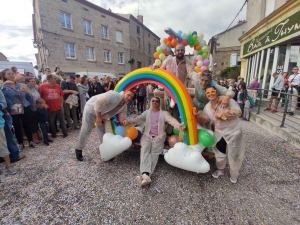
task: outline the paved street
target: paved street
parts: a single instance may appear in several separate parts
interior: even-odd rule
[[[118,156],[111,162],[101,162],[98,147],[96,132],[94,130],[89,140],[89,144],[84,154],[86,162],[77,162],[74,153],[74,147],[79,131],[73,131],[66,140],[59,136],[50,147],[41,146],[35,149],[26,148],[24,152],[28,155],[25,159],[15,164],[19,171],[17,175],[11,176],[6,173],[4,164],[0,164],[0,224],[263,224],[300,224],[300,151],[278,138],[250,123],[243,122],[246,139],[246,154],[238,183],[233,185],[229,180],[228,169],[223,177],[214,180],[210,172],[215,170],[214,160],[210,160],[211,170],[208,174],[197,174],[172,167],[165,162],[160,162],[153,176],[153,183],[148,187],[141,189],[137,187],[134,178],[139,172],[139,154],[137,150],[131,149]]]

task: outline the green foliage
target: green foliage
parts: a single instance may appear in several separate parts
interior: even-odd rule
[[[128,62],[129,63],[132,65],[133,65],[135,61],[132,57]]]
[[[33,67],[37,70],[38,70],[38,66],[36,65]]]
[[[229,78],[234,79],[236,80],[237,78],[240,74],[241,70],[241,66],[235,66],[233,67],[228,67],[222,70],[220,76],[224,78],[229,79]]]

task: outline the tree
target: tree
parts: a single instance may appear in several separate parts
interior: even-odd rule
[[[222,70],[220,76],[224,78],[229,79],[229,78],[234,79],[236,80],[237,78],[240,74],[241,70],[241,66],[235,66],[233,67],[228,67]]]
[[[38,66],[36,65],[35,64],[34,69],[38,70]]]

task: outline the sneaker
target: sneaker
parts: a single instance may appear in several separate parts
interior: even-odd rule
[[[33,148],[37,147],[35,143],[32,141],[31,141],[29,145],[29,147]]]
[[[52,134],[51,137],[53,138],[57,138],[57,135],[56,134]]]
[[[294,112],[288,112],[289,115],[292,116],[294,115]]]
[[[72,127],[68,127],[67,130],[68,132],[69,130],[69,132],[73,130],[73,128]]]
[[[17,170],[12,166],[14,165],[9,165],[11,166],[6,166],[7,172],[11,175],[12,175],[16,174]]]
[[[224,174],[224,170],[217,170],[211,175],[215,178],[219,178],[219,176],[223,176]]]
[[[45,141],[42,143],[46,146],[49,146],[49,143],[46,141]]]
[[[268,107],[264,110],[267,111],[271,111],[272,109]]]
[[[53,140],[49,139],[48,138],[48,142],[53,142]]]
[[[142,175],[142,179],[143,179],[141,183],[142,185],[143,186],[151,183],[152,182],[150,177],[148,175],[144,174]]]
[[[270,112],[275,113],[278,111],[274,109]]]
[[[63,134],[63,138],[64,138],[68,137],[68,134]]]
[[[137,182],[137,186],[141,188],[142,186],[142,177],[140,176],[138,176],[135,178]]]
[[[231,176],[230,181],[233,183],[237,183],[237,178],[232,178]]]
[[[81,128],[79,126],[75,126],[74,129],[77,130]]]
[[[24,144],[22,143],[23,144],[18,144],[17,147],[18,147],[20,152],[25,148]]]

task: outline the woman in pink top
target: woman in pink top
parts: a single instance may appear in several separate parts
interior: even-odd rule
[[[141,139],[141,143],[140,168],[141,176],[136,176],[137,184],[140,188],[141,187],[152,182],[150,176],[153,172],[158,160],[159,156],[163,151],[164,144],[166,136],[165,129],[165,122],[169,123],[177,129],[185,130],[185,126],[179,123],[176,119],[171,116],[169,112],[161,110],[160,98],[154,96],[151,100],[150,110],[147,110],[137,117],[132,119],[128,119],[129,123],[145,123],[145,131]]]

